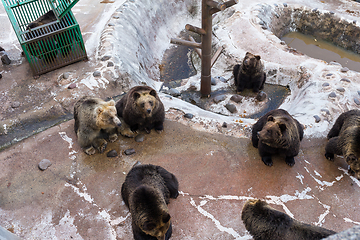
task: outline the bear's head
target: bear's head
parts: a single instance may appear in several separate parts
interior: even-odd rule
[[[243,70],[251,72],[252,70],[256,70],[261,63],[261,57],[258,55],[253,55],[252,53],[248,52],[247,52],[243,60],[242,67]]]
[[[269,146],[277,148],[287,148],[288,146],[288,142],[286,138],[287,137],[284,137],[285,133],[287,130],[287,126],[285,122],[280,119],[276,118],[271,115],[269,115],[266,123],[263,127],[262,130],[257,133],[258,135],[259,140],[263,143]]]
[[[96,119],[96,124],[99,128],[104,129],[110,128],[119,127],[121,126],[121,122],[117,115],[117,113],[114,100],[109,100],[111,101],[105,102],[95,108],[97,118]]]
[[[346,161],[349,166],[349,170],[351,174],[353,174],[356,178],[360,180],[360,164],[359,160],[357,156],[353,154],[349,154],[351,155],[346,156]]]
[[[143,116],[144,117],[151,117],[156,106],[158,100],[157,99],[157,94],[155,90],[152,90],[148,91],[144,91],[134,92],[133,97],[135,105],[137,109]]]

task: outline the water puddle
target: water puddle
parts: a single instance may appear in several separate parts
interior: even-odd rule
[[[309,56],[313,58],[321,59],[327,62],[331,62],[332,61],[340,63],[343,67],[347,67],[352,70],[359,71],[360,67],[360,55],[355,53],[351,51],[346,50],[333,44],[317,38],[297,32],[292,32],[282,36],[281,40],[285,41],[288,46],[293,48],[300,52]]]

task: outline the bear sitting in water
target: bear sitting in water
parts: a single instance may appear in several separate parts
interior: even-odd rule
[[[275,154],[285,154],[285,161],[289,166],[293,166],[295,163],[294,157],[298,154],[300,147],[300,142],[303,138],[303,126],[286,111],[282,109],[276,109],[271,111],[270,111],[259,119],[253,126],[252,131],[252,142],[254,147],[258,148],[260,156],[265,165],[270,166],[273,164],[271,156]]]

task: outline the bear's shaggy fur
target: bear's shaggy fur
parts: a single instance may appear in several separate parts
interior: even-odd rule
[[[241,92],[245,89],[252,89],[255,93],[263,89],[266,78],[266,73],[264,72],[264,68],[263,64],[259,55],[254,55],[248,51],[243,60],[242,64],[236,64],[233,69],[234,80],[237,88],[237,92]]]
[[[285,154],[285,161],[289,166],[293,166],[295,164],[294,157],[298,154],[300,146],[300,142],[303,138],[303,126],[286,111],[282,109],[276,109],[271,111],[270,111],[259,119],[253,126],[252,131],[252,142],[254,147],[258,147],[260,156],[262,157],[262,161],[268,166],[272,166],[273,163],[271,157],[274,154]]]
[[[132,216],[132,226],[134,238],[136,240],[143,240],[147,239],[152,240],[162,240],[171,238],[172,231],[171,218],[167,206],[169,202],[170,198],[177,198],[178,194],[178,182],[175,176],[163,168],[159,166],[149,164],[147,165],[137,165],[132,168],[127,175],[121,189],[121,195]]]
[[[337,232],[298,221],[285,214],[271,207],[264,201],[257,199],[255,200],[249,200],[244,204],[241,217],[244,224],[247,230],[253,236],[254,240],[286,240],[284,239],[293,240],[313,240],[322,239]]]
[[[74,130],[77,135],[79,144],[89,156],[95,153],[96,149],[101,153],[104,151],[107,145],[107,141],[104,139],[109,139],[109,141],[113,142],[117,140],[117,128],[121,126],[121,123],[117,115],[115,104],[113,100],[106,102],[101,99],[85,96],[78,100],[75,104],[74,109],[74,117],[75,121]]]
[[[360,153],[360,110],[351,110],[341,114],[337,119],[334,125],[329,132],[327,136],[328,140],[329,140],[325,148],[325,157],[330,160],[334,160],[334,154],[343,155],[346,161],[349,166],[349,170],[351,174],[355,175],[356,179],[360,179],[360,159],[359,161]]]
[[[41,26],[45,24],[47,24],[56,21],[57,19],[53,11],[53,10],[48,11],[48,12],[41,16],[36,20],[28,24],[27,29],[28,30],[32,29],[33,28]]]
[[[163,104],[157,94],[155,90],[148,86],[137,86],[132,88],[116,103],[116,107],[117,111],[119,117],[123,118],[125,123],[130,126],[131,131],[144,130],[149,133],[152,128],[158,131],[163,131],[163,123],[165,119],[165,113]]]

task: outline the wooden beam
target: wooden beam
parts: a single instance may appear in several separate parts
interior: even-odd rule
[[[175,44],[182,45],[195,48],[201,48],[201,43],[193,42],[185,40],[173,38],[171,38],[171,43]]]
[[[201,58],[201,49],[199,48],[194,48],[195,52],[197,53],[200,58]],[[189,35],[189,40],[192,42],[196,42],[193,37]]]
[[[211,68],[215,63],[216,61],[219,57],[223,49],[222,47],[219,47],[213,56],[211,60]]]
[[[194,32],[202,35],[206,34],[205,30],[201,28],[196,27],[189,24],[186,24],[185,28],[186,30]]]

